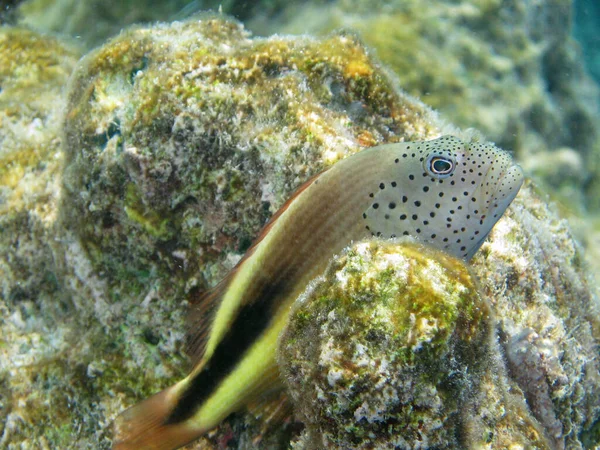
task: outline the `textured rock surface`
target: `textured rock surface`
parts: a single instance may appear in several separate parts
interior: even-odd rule
[[[22,435],[41,436],[31,448],[42,448],[41,441],[61,442],[59,435],[69,435],[74,422],[68,417],[68,398],[77,391],[81,394],[80,386],[74,384],[60,396],[55,396],[53,380],[60,380],[60,370],[66,363],[58,359],[67,346],[64,336],[71,331],[68,324],[70,303],[61,290],[52,250],[57,246],[55,224],[57,212],[62,156],[60,149],[60,108],[64,103],[62,94],[68,78],[78,58],[78,52],[53,38],[17,28],[0,27],[0,448],[13,448],[9,445],[23,442]],[[58,416],[66,428],[57,427]]]
[[[377,143],[430,136],[440,131],[426,107],[395,92],[392,84],[371,60],[361,45],[346,35],[317,41],[306,38],[252,39],[239,25],[215,19],[205,20],[131,31],[87,56],[81,63],[72,82],[67,106],[66,135],[65,195],[62,210],[64,224],[78,236],[91,259],[93,269],[107,281],[113,294],[119,289],[129,294],[141,295],[148,285],[164,284],[173,292],[198,284],[202,287],[225,274],[235,260],[230,253],[243,254],[260,228],[301,182],[341,157]]]
[[[316,282],[297,303],[291,315],[289,327],[281,338],[279,353],[280,366],[289,386],[289,392],[306,427],[303,448],[458,448],[462,412],[467,401],[476,390],[489,359],[492,321],[488,306],[478,295],[476,285],[463,262],[414,244],[399,244],[382,241],[373,241],[359,244],[332,262],[323,279]]]
[[[564,441],[567,448],[590,448],[587,440],[600,414],[600,363],[597,357],[600,338],[600,306],[596,281],[591,279],[579,247],[574,241],[568,225],[528,186],[524,188],[511,207],[509,215],[495,227],[488,243],[484,244],[473,262],[474,271],[482,281],[483,293],[489,300],[496,315],[500,342],[504,350],[511,381],[521,390],[533,414],[550,436],[555,438],[557,445]]]

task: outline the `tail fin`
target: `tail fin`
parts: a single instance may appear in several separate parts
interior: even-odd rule
[[[175,406],[178,397],[177,392],[178,385],[174,385],[130,408],[119,415],[115,421],[114,429],[113,450],[174,450],[198,438],[207,430],[191,425],[188,420],[180,423],[168,423],[168,418]]]

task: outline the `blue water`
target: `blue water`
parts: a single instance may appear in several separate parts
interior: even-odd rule
[[[600,82],[600,2],[597,0],[575,0],[574,5],[574,12],[573,35],[579,42],[581,46],[586,66],[587,69],[597,82]]]

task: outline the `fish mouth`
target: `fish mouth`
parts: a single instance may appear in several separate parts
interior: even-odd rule
[[[506,165],[503,171],[500,172],[497,179],[493,179],[490,167],[473,195],[477,198],[476,204],[470,204],[470,209],[471,213],[480,216],[483,211],[486,217],[490,219],[499,212],[503,212],[514,199],[519,191],[523,183],[524,177],[521,167],[513,163]],[[488,193],[489,188],[487,185],[495,185],[492,191]]]

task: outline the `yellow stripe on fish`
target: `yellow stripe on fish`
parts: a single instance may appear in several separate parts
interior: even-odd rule
[[[493,226],[517,194],[523,181],[523,174],[508,153],[488,143],[464,142],[454,136],[445,136],[434,140],[384,145],[367,149],[341,161],[304,184],[276,214],[241,261],[220,284],[200,297],[194,309],[192,322],[196,324],[190,339],[194,363],[193,371],[179,383],[127,410],[118,417],[115,425],[114,450],[171,450],[182,446],[210,430],[231,413],[281,387],[275,357],[278,336],[287,323],[290,306],[311,280],[323,272],[330,258],[353,242],[372,236],[391,238],[408,235],[467,260],[476,252]]]

